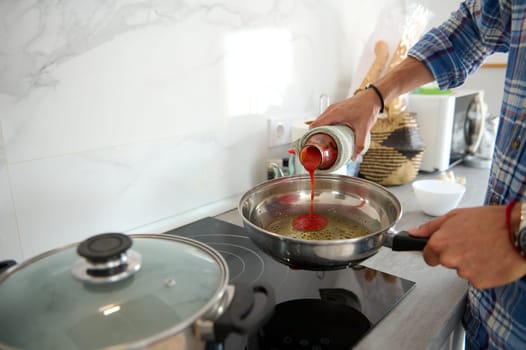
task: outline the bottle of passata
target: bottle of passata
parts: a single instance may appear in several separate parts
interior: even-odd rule
[[[323,170],[328,170],[334,165],[338,157],[338,146],[333,138],[329,135],[325,133],[315,133],[308,137],[303,144],[300,154],[300,161],[305,169],[308,171],[312,171],[316,169]]]
[[[308,171],[320,170],[326,172],[334,172],[341,168],[351,161],[351,157],[354,149],[354,132],[350,127],[343,125],[331,125],[314,128],[310,130],[300,139],[299,150],[299,155],[300,161],[304,168]],[[370,143],[370,133],[368,133],[365,142],[364,148],[362,154],[368,150]]]

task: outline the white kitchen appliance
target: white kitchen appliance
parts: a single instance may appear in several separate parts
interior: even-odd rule
[[[408,112],[416,114],[416,119],[418,123],[421,137],[425,145],[420,170],[428,172],[443,171],[463,161],[465,157],[474,154],[480,143],[484,128],[484,114],[485,106],[483,100],[483,91],[477,90],[456,90],[449,94],[432,94],[410,93],[407,98]]]

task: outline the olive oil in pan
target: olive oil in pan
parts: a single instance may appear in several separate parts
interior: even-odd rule
[[[332,214],[324,214],[328,220],[328,224],[320,230],[316,231],[301,231],[294,229],[293,224],[294,217],[290,216],[283,216],[270,223],[264,227],[265,230],[285,236],[297,239],[310,240],[335,240],[356,238],[364,236],[370,233],[370,230],[361,224],[344,216]]]

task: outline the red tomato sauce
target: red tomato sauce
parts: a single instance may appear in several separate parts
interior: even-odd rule
[[[315,171],[321,162],[322,160],[322,156],[319,150],[314,147],[305,147],[300,153],[300,160],[304,167],[308,172],[310,176],[311,186],[311,197],[310,210],[308,214],[303,214],[298,216],[293,219],[293,228],[300,231],[315,231],[320,230],[326,226],[328,222],[327,218],[322,215],[314,213],[314,204],[315,182]]]

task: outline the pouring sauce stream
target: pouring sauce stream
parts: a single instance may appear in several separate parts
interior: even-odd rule
[[[300,231],[317,231],[322,229],[328,224],[328,219],[322,215],[314,213],[315,174],[315,171],[322,161],[322,156],[320,151],[315,147],[304,147],[300,153],[300,160],[304,167],[308,172],[310,176],[311,188],[311,194],[310,209],[308,214],[303,214],[298,216],[293,219],[293,228]]]

